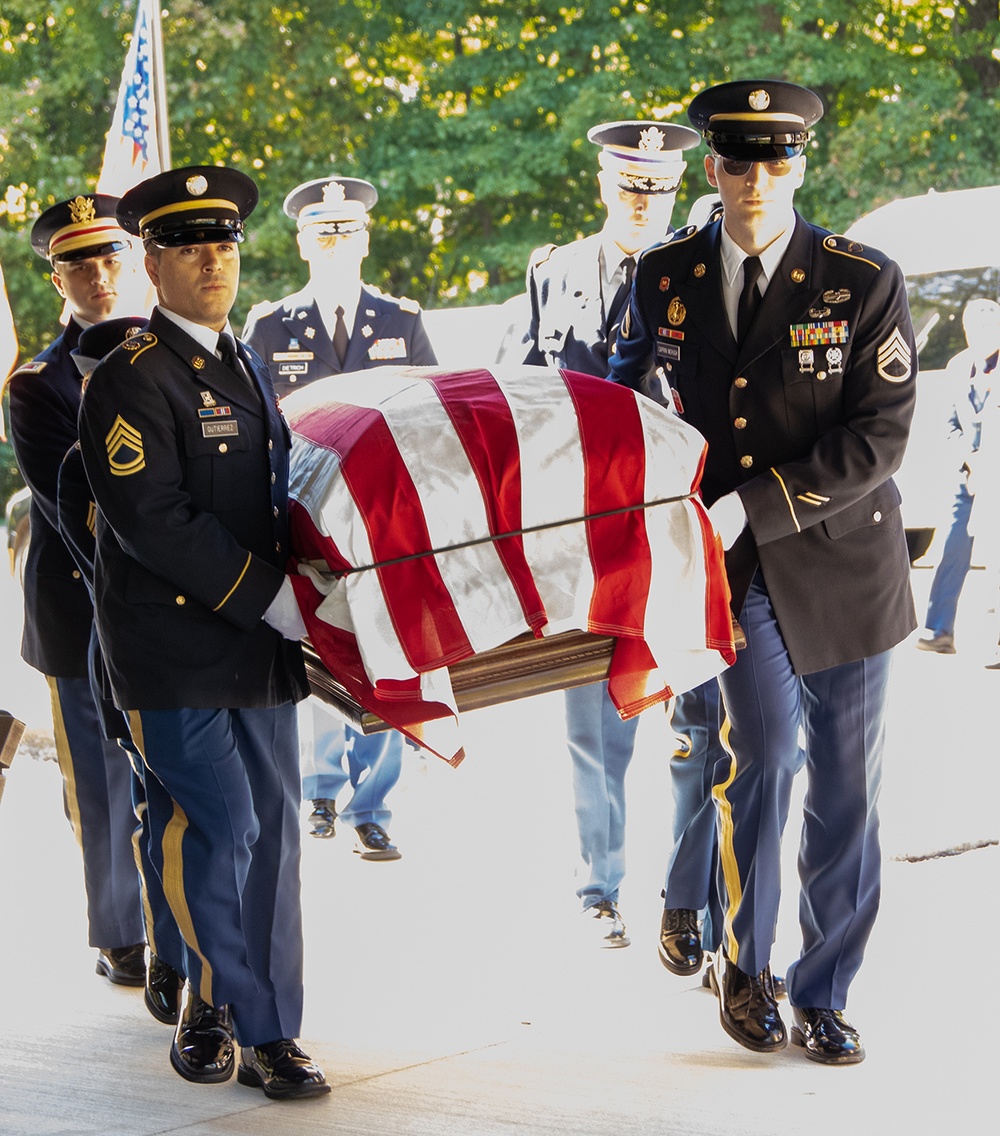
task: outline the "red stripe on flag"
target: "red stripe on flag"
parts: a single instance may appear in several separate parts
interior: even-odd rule
[[[362,517],[375,562],[384,565],[377,569],[382,592],[399,644],[409,665],[418,671],[442,667],[474,653],[433,557],[423,556],[392,565],[383,562],[429,551],[432,547],[417,488],[397,448],[389,428],[377,410],[332,402],[309,412],[296,421],[296,431],[323,444],[323,439],[336,437],[343,477]]]
[[[593,519],[587,521],[587,536],[595,580],[591,603],[588,630],[603,634],[643,636],[644,616],[651,579],[651,555],[642,506],[645,498],[645,442],[640,415],[633,392],[600,379],[580,380],[584,377],[572,373],[572,382],[566,384],[576,408],[585,469],[585,513]],[[632,505],[641,506],[615,516],[594,517],[600,513]]]
[[[428,376],[454,427],[479,484],[492,536],[522,529],[522,472],[518,439],[512,413],[498,383],[488,370]],[[508,537],[495,543],[495,548],[514,589],[529,627],[537,634],[547,621],[543,604],[524,553],[522,537]]]

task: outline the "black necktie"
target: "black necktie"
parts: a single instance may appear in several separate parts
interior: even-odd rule
[[[220,334],[217,346],[221,362],[245,380],[245,375],[238,358],[233,338],[227,334]]]
[[[349,339],[344,318],[344,310],[343,306],[338,306],[335,311],[336,317],[336,323],[332,341],[334,349],[341,367],[343,367],[345,362],[349,343]]]
[[[632,281],[636,264],[634,257],[626,256],[620,263],[623,270],[623,280],[606,310],[605,329],[605,338],[609,339],[614,327],[620,323],[630,296]]]
[[[743,342],[752,324],[755,313],[760,301],[761,296],[756,284],[762,270],[762,265],[758,257],[747,257],[743,263],[744,280],[737,311],[737,339],[739,343]]]

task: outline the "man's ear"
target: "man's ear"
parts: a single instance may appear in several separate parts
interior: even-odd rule
[[[718,181],[715,168],[715,158],[713,154],[707,154],[704,159],[704,166],[706,177],[710,185],[714,188],[718,188]]]
[[[155,257],[149,253],[144,253],[144,266],[147,274],[154,287],[158,289],[160,276],[158,269],[158,263]]]

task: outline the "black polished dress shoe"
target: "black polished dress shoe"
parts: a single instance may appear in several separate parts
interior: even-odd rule
[[[310,827],[310,835],[319,838],[332,838],[335,834],[335,820],[337,815],[334,800],[322,798],[312,800],[313,810],[308,819]]]
[[[242,1050],[236,1078],[240,1084],[263,1089],[266,1096],[273,1099],[301,1098],[322,1095],[331,1091],[322,1071],[291,1039],[282,1039]]]
[[[376,823],[364,823],[356,826],[355,831],[357,835],[358,846],[353,850],[365,860],[378,861],[397,860],[401,858],[401,854],[392,842],[384,829]]]
[[[170,1061],[175,1070],[187,1080],[199,1083],[220,1083],[231,1078],[235,1063],[231,1016],[228,1005],[216,1009],[194,993],[189,982],[184,982],[179,1019],[170,1051]]]
[[[787,988],[785,978],[777,975],[772,975],[773,996],[776,1001],[787,999]],[[714,976],[714,966],[710,960],[702,977],[701,986],[715,994],[718,994]]]
[[[96,967],[96,973],[108,978],[113,984],[129,986],[144,986],[146,975],[145,952],[145,942],[125,947],[105,949],[100,947]]]
[[[768,1053],[783,1049],[787,1043],[785,1028],[777,1008],[769,966],[756,976],[745,973],[720,954],[721,974],[715,974],[715,982],[719,995],[721,1024],[728,1035],[743,1046],[755,1052]]]
[[[661,963],[675,975],[690,976],[697,973],[701,967],[703,958],[697,912],[692,909],[664,909],[662,916],[658,950]]]
[[[176,1025],[179,1017],[180,996],[183,983],[182,977],[168,964],[151,952],[146,973],[144,999],[147,1008],[154,1018],[165,1024]]]
[[[793,1022],[791,1036],[793,1044],[804,1048],[806,1057],[816,1062],[828,1064],[858,1064],[865,1059],[865,1051],[858,1031],[845,1020],[841,1011],[823,1008],[805,1008],[793,1007]]]

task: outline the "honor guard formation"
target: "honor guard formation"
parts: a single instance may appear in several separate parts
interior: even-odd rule
[[[302,798],[311,836],[325,840],[349,825],[361,861],[398,861],[386,798],[399,779],[405,747],[397,731],[364,736],[308,695],[301,618],[289,572],[289,433],[281,404],[309,385],[388,365],[436,365],[419,306],[363,282],[378,191],[368,180],[332,175],[298,184],[283,201],[309,275],[301,290],[252,308],[240,338],[231,327],[245,228],[259,200],[255,182],[234,168],[194,165],[157,174],[117,197],[83,192],[44,211],[30,234],[68,313],[62,333],[10,378],[10,433],[31,500],[22,655],[49,683],[66,811],[83,853],[89,936],[101,977],[142,988],[151,1016],[172,1027],[171,1066],[191,1083],[238,1082],[278,1100],[328,1094],[325,1074],[298,1044],[304,998],[299,866]],[[725,552],[733,615],[747,642],[721,677],[671,700],[673,824],[658,948],[664,968],[683,977],[702,973],[729,1039],[765,1055],[794,1042],[811,1061],[842,1066],[863,1061],[866,1048],[845,1010],[879,906],[878,810],[890,653],[916,626],[896,472],[914,411],[916,347],[900,269],[880,252],[809,224],[793,206],[823,101],[796,83],[755,78],[705,88],[689,103],[689,125],[649,120],[607,121],[590,129],[605,217],[599,233],[530,255],[525,323],[507,341],[505,361],[579,371],[625,385],[670,408],[707,439],[701,495]],[[631,945],[618,897],[625,874],[625,785],[638,722],[621,720],[603,682],[565,692],[566,731],[579,836],[581,931],[603,949]],[[957,597],[971,561],[975,455],[1000,339],[1000,307],[970,304],[952,429],[975,440],[957,476],[953,526],[932,590],[923,650],[953,652]],[[804,767],[808,788],[799,848],[801,951],[777,977],[771,959],[780,892],[780,851],[794,777]],[[671,227],[675,195],[703,140],[702,168],[713,203],[697,226]],[[157,296],[150,314],[136,298],[149,283]]]

